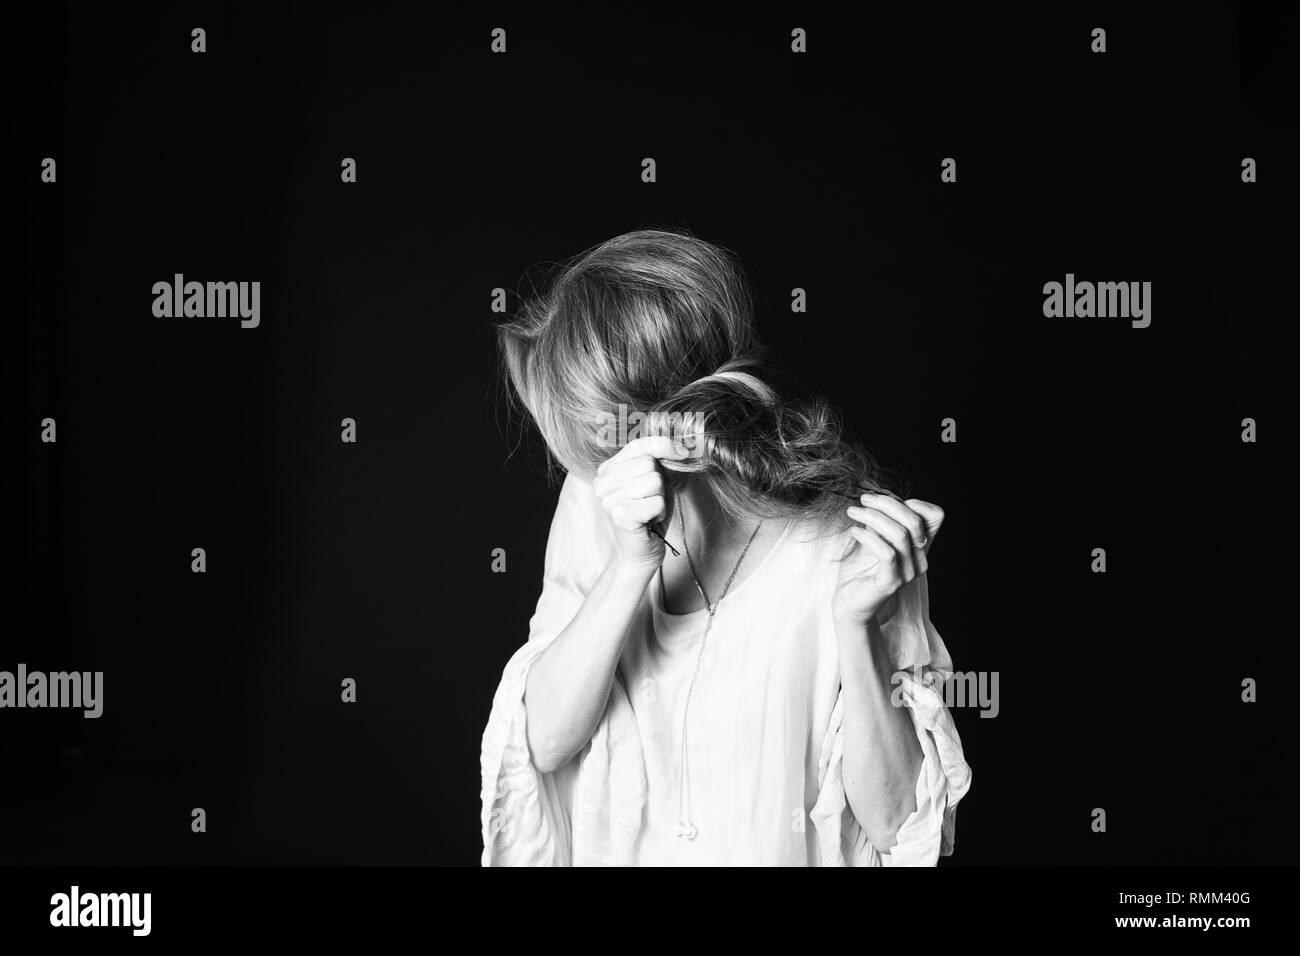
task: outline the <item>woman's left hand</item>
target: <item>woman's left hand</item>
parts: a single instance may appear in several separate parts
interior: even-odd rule
[[[927,551],[944,520],[944,512],[937,505],[917,499],[900,500],[887,494],[866,494],[861,497],[862,506],[849,507],[846,512],[855,524],[848,530],[857,542],[841,561],[833,608],[836,620],[861,626],[880,615],[883,607],[898,590],[928,570]]]

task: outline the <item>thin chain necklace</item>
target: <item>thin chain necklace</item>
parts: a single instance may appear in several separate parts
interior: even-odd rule
[[[688,687],[682,720],[681,745],[681,765],[679,775],[679,809],[676,836],[689,840],[696,838],[697,830],[691,821],[688,746],[688,722],[690,702],[702,659],[706,641],[719,605],[728,591],[747,553],[763,523],[759,521],[742,551],[725,584],[717,603],[711,603],[698,575],[687,543],[684,522],[684,509],[679,508],[679,518],[684,549],[693,580],[703,599],[708,615],[691,678]],[[661,574],[659,586],[663,586]]]

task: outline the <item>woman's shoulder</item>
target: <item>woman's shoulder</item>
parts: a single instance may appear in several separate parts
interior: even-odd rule
[[[564,536],[581,543],[586,547],[594,546],[596,550],[614,544],[607,522],[603,520],[603,510],[592,485],[572,472],[567,472],[562,483],[555,511],[552,528],[553,535],[558,528]]]
[[[566,472],[560,491],[558,507],[570,510],[577,516],[593,525],[598,524],[598,520],[603,514],[602,507],[592,484],[573,472]]]
[[[791,522],[789,534],[793,542],[809,551],[833,553],[838,556],[855,540],[849,532],[852,524],[845,515],[840,519],[829,517],[821,513],[806,512],[795,517]]]
[[[834,581],[838,576],[838,562],[856,541],[848,532],[849,524],[806,512],[792,519],[786,532],[785,550],[787,554],[786,570],[794,579],[803,581],[807,587],[815,580]]]

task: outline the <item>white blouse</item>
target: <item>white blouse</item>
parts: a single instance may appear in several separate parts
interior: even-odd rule
[[[634,619],[605,711],[587,747],[555,773],[542,773],[533,765],[527,741],[524,690],[530,664],[570,622],[613,551],[612,531],[590,486],[570,474],[562,487],[546,550],[543,590],[530,623],[529,641],[510,657],[495,695],[481,746],[483,865],[705,865],[874,866],[931,865],[952,852],[956,807],[972,780],[951,715],[937,690],[953,671],[945,645],[929,620],[925,575],[900,590],[895,611],[882,627],[903,702],[908,706],[924,756],[916,787],[916,810],[906,818],[889,853],[881,855],[867,839],[847,805],[842,777],[843,711],[831,598],[838,577],[835,561],[853,540],[846,532],[815,537],[807,523],[790,524],[772,549],[720,600],[691,698],[689,733],[690,818],[699,833],[693,841],[677,837],[682,712],[708,612],[669,615],[662,607],[659,574],[651,581]]]

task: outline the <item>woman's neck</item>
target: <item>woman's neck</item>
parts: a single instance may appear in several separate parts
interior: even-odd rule
[[[699,580],[712,602],[720,601],[726,593],[727,582],[734,579],[733,587],[739,584],[770,550],[781,529],[768,521],[755,537],[759,519],[736,519],[726,510],[703,482],[690,481],[674,498],[664,529],[668,540],[680,553],[665,555],[661,576],[662,600],[669,613],[687,613],[704,607],[703,598],[697,593],[695,581]],[[744,568],[739,566],[742,554],[748,555]],[[682,540],[684,524],[685,547]]]
[[[732,536],[733,529],[730,517],[720,505],[705,482],[690,481],[674,497],[671,530],[679,536],[684,532],[687,537],[687,543],[693,552],[700,553],[716,549]]]
[[[706,482],[690,481],[675,495],[667,529],[669,539],[674,541],[682,536],[684,524],[687,545],[697,563],[703,558],[724,557],[734,550],[745,545],[754,531],[759,519],[738,519],[722,505]]]

